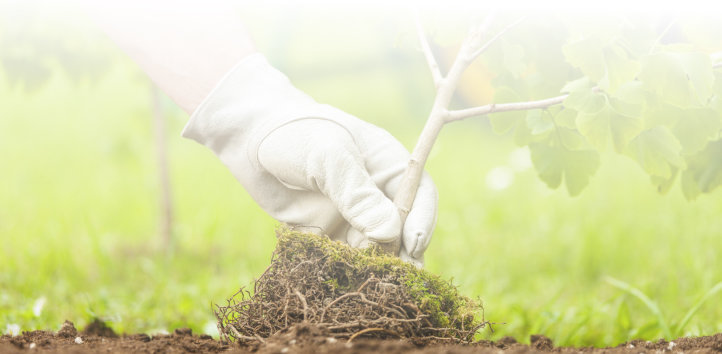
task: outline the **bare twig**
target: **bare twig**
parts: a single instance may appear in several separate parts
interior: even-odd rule
[[[445,124],[450,102],[462,74],[474,59],[476,55],[480,54],[511,28],[522,20],[521,19],[508,26],[482,46],[483,37],[486,33],[494,17],[493,13],[487,17],[483,24],[476,29],[472,29],[466,39],[464,40],[457,56],[443,81],[438,85],[435,100],[428,118],[412,154],[396,195],[393,201],[399,211],[403,224],[407,217],[416,195],[423,173],[423,168],[441,128]],[[385,250],[398,255],[400,247],[400,237],[395,242],[388,245],[381,245]]]
[[[450,122],[460,120],[471,117],[484,115],[492,113],[526,110],[546,108],[550,106],[562,103],[568,96],[568,94],[555,97],[534,101],[521,102],[492,104],[471,108],[459,110],[448,111],[444,122]]]
[[[469,60],[472,60],[479,56],[483,53],[494,43],[512,28],[521,23],[525,19],[525,15],[507,26],[496,34],[496,35],[489,40],[482,46],[472,54]]]
[[[430,70],[434,83],[435,87],[439,87],[444,79],[437,62],[432,51],[420,22],[419,15],[417,10],[415,10],[415,22],[417,33],[419,40],[422,52],[423,52]]]
[[[677,21],[676,17],[671,19],[671,20],[662,32],[655,40],[651,46],[648,54],[653,54],[661,41],[667,34]]]

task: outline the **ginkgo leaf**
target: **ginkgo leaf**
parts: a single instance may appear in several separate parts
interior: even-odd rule
[[[633,105],[642,106],[647,100],[646,93],[644,89],[644,85],[641,81],[633,80],[621,85],[613,95],[614,98],[629,105]]]
[[[563,127],[557,127],[555,132],[556,132],[560,145],[567,149],[571,150],[590,149],[591,147],[584,137],[575,129],[571,129]]]
[[[532,135],[538,135],[550,132],[554,128],[554,124],[549,115],[545,110],[537,109],[535,110],[531,110],[527,113],[526,120],[526,124],[530,129]]]
[[[658,95],[667,103],[680,107],[703,106],[712,94],[714,76],[709,56],[703,53],[687,52],[661,52],[649,56],[644,60],[638,77],[645,85],[646,89]]]
[[[575,67],[579,68],[585,76],[589,77],[592,81],[596,82],[600,80],[605,73],[605,68],[603,52],[603,44],[601,40],[595,37],[589,37],[568,44],[563,47],[563,52],[568,63]]]
[[[695,109],[685,110],[674,126],[673,132],[683,147],[683,152],[687,154],[695,153],[701,150],[706,146],[708,141],[717,136],[722,126],[722,116],[716,111],[709,108],[703,108],[701,109]]]
[[[708,143],[705,149],[697,154],[687,158],[687,169],[682,173],[681,184],[683,193],[688,200],[694,199],[701,193],[708,193],[722,185],[722,140],[718,140],[713,142]]]
[[[568,97],[564,100],[563,105],[566,107],[571,108],[581,113],[581,112],[591,114],[601,111],[606,106],[606,98],[602,93],[596,92],[590,88],[590,89],[575,91],[570,93]]]
[[[599,156],[597,152],[592,150],[580,150],[572,151],[560,146],[539,143],[530,145],[531,159],[540,177],[549,187],[554,189],[560,186],[563,179],[568,191],[571,196],[577,196],[589,182],[590,177],[596,172],[599,166]]]
[[[610,104],[606,104],[601,110],[592,113],[582,112],[578,114],[576,122],[580,133],[586,137],[592,145],[599,149],[605,149],[611,140],[616,151],[621,152],[629,142],[633,138],[643,129],[643,121],[640,115],[635,116],[622,114],[616,110]]]
[[[640,66],[639,63],[634,60],[629,59],[623,49],[617,46],[612,46],[603,49],[605,74],[599,82],[599,87],[604,90],[611,93],[615,93],[619,87],[635,78],[639,71]]]
[[[657,127],[645,131],[641,133],[629,143],[626,153],[638,162],[643,169],[650,175],[668,179],[672,177],[675,168],[682,168],[684,165],[684,161],[681,155],[681,145],[672,133],[665,127]]]
[[[581,91],[585,91],[590,89],[594,86],[587,76],[568,82],[564,85],[560,91],[560,93],[571,93]]]
[[[666,194],[670,190],[674,183],[679,173],[679,169],[675,167],[672,168],[672,173],[671,177],[665,178],[653,175],[650,178],[651,183],[656,186],[658,193],[662,194]]]
[[[566,107],[554,116],[554,120],[558,126],[574,129],[576,129],[576,119],[578,112],[573,109]]]

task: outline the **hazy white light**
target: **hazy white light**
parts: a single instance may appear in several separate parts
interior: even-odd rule
[[[46,298],[44,297],[39,297],[34,303],[33,308],[32,310],[35,317],[39,317],[41,314],[43,310],[44,306],[46,302]]]
[[[10,336],[15,336],[19,335],[21,330],[19,325],[17,324],[7,324],[6,327],[5,334],[12,335]]]
[[[203,330],[203,332],[214,337],[218,337],[219,336],[217,324],[215,321],[209,321],[204,325]]]
[[[510,168],[506,166],[499,166],[494,168],[487,174],[486,179],[486,184],[489,189],[494,190],[503,190],[509,187],[513,183],[514,177],[514,171]]]
[[[508,162],[510,166],[513,170],[517,172],[521,172],[529,169],[532,167],[532,163],[529,150],[527,147],[521,147],[512,151],[509,155]]]

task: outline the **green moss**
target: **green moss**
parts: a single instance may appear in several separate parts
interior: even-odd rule
[[[275,255],[291,262],[300,263],[305,261],[322,259],[323,280],[331,289],[340,293],[355,290],[371,276],[383,278],[402,286],[405,292],[414,300],[415,304],[429,319],[433,327],[444,328],[471,329],[482,322],[477,318],[481,309],[480,304],[461,294],[451,282],[429,272],[402,261],[398,258],[384,253],[377,248],[354,249],[346,244],[313,234],[295,231],[285,225],[277,229],[278,243]]]

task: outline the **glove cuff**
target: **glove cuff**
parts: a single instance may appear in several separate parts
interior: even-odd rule
[[[294,87],[285,75],[271,66],[262,54],[256,53],[244,58],[225,75],[194,112],[182,132],[182,136],[196,141],[210,148],[229,167],[237,163],[241,151],[246,151],[248,162],[257,164],[257,147],[270,131],[287,122],[302,118],[323,116],[324,108],[309,96]]]

